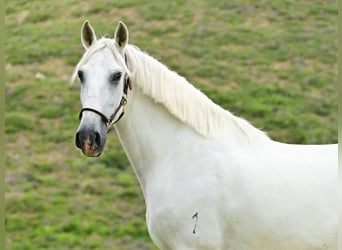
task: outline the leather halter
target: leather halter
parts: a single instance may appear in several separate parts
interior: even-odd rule
[[[130,79],[126,72],[124,82],[123,93],[124,93],[122,97],[118,107],[117,107],[109,118],[106,115],[99,111],[95,109],[87,107],[81,109],[80,113],[79,114],[79,120],[81,120],[83,111],[90,111],[95,113],[101,116],[102,120],[105,124],[107,129],[107,133],[110,132],[111,126],[118,122],[122,117],[125,113],[124,108],[127,103],[127,97],[128,89],[132,90],[132,85]],[[116,120],[114,120],[121,108],[122,108],[122,112]]]

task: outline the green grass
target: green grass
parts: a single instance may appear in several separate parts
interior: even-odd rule
[[[131,0],[82,2],[77,0],[43,1],[6,1],[6,118],[6,250],[51,249],[156,249],[148,235],[145,223],[145,209],[143,197],[134,174],[114,132],[110,133],[105,150],[100,159],[85,158],[74,145],[74,134],[78,126],[78,113],[80,109],[79,85],[69,89],[68,80],[83,51],[80,41],[80,27],[85,19],[89,19],[99,35],[113,35],[117,20],[122,20],[129,26],[131,42],[155,57],[186,78],[220,105],[265,131],[274,139],[289,143],[337,143],[337,57],[337,7],[334,1],[319,0],[205,1],[145,1]]]

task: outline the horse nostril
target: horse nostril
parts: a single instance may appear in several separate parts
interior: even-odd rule
[[[81,148],[80,136],[80,132],[77,132],[75,136],[75,143],[78,148]]]
[[[95,132],[95,144],[98,146],[102,145],[101,144],[101,138],[99,133],[97,132]]]

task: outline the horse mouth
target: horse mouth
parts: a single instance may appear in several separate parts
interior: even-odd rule
[[[98,157],[100,156],[102,152],[98,152],[93,150],[82,150],[83,154],[88,157]]]
[[[85,156],[90,157],[99,157],[101,154],[101,152],[95,153],[97,152],[88,152],[82,151]]]
[[[90,157],[97,157],[101,155],[102,151],[95,145],[88,140],[87,139],[84,143],[82,148],[81,148],[84,155]]]

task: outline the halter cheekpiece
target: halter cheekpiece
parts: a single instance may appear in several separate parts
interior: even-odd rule
[[[106,124],[107,132],[107,133],[110,132],[111,127],[120,120],[123,116],[125,112],[124,108],[127,103],[127,97],[128,89],[132,90],[132,85],[130,79],[126,73],[125,75],[123,91],[123,95],[120,102],[118,107],[117,107],[109,118],[106,115],[99,111],[95,109],[87,107],[81,109],[80,113],[79,114],[79,120],[81,120],[83,111],[90,111],[95,113],[102,117],[102,121]],[[122,112],[116,120],[114,120],[121,108],[122,108]],[[125,55],[125,60],[127,64],[127,59]]]

